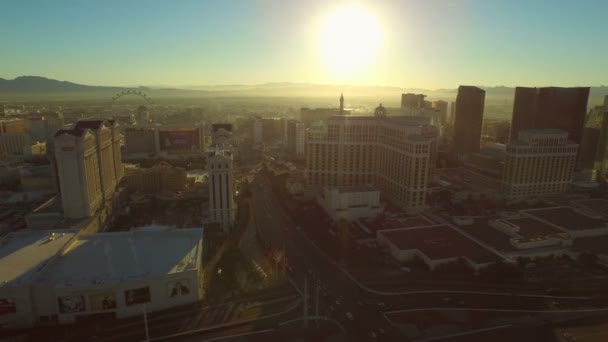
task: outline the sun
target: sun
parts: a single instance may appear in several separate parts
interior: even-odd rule
[[[320,30],[320,45],[321,53],[325,62],[332,72],[343,75],[356,73],[361,71],[374,62],[381,44],[382,38],[382,32],[381,27],[375,17],[366,8],[356,5],[340,8],[328,14]]]

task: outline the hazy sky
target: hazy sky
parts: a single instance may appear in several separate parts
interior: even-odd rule
[[[347,37],[346,44],[335,44],[340,50],[327,52],[327,42],[321,37],[337,33],[334,25],[327,25],[328,16],[352,5],[352,1],[277,0],[273,1],[207,1],[171,0],[113,1],[50,0],[46,1],[2,0],[0,27],[0,77],[11,78],[21,75],[37,75],[87,84],[110,85],[187,85],[244,84],[276,82],[341,83],[433,88],[454,87],[460,84],[490,85],[560,85],[567,86],[608,84],[608,0],[432,0],[358,1],[356,6],[366,12],[380,34],[380,38],[369,43],[358,25],[357,37]],[[335,72],[336,58],[340,54],[347,62],[367,55],[368,61],[345,72]],[[374,48],[374,54],[361,53],[367,46]]]

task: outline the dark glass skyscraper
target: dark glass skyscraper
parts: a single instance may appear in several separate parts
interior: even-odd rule
[[[511,140],[517,139],[520,130],[533,129],[555,128],[567,131],[570,139],[579,144],[582,142],[583,128],[586,114],[589,91],[588,87],[563,88],[557,87],[531,88],[523,87],[517,87],[515,91],[515,98],[513,111],[511,135]]]
[[[472,86],[460,86],[457,95],[454,124],[453,145],[453,151],[459,154],[476,153],[480,151],[481,134],[482,130],[484,106],[485,102],[485,90]]]
[[[401,108],[422,108],[425,106],[425,102],[424,98],[427,96],[422,94],[406,93],[407,94],[402,94],[401,103]]]

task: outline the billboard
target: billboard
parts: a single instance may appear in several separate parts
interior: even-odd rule
[[[101,293],[99,294],[93,294],[89,295],[89,300],[90,306],[92,311],[100,311],[107,310],[116,309],[116,299],[114,293]]]
[[[14,298],[0,298],[0,316],[12,314],[16,313],[16,306]]]
[[[149,287],[143,287],[141,288],[137,288],[125,291],[125,302],[128,307],[133,305],[146,303],[151,301],[151,299]]]
[[[198,129],[194,128],[182,128],[184,129],[159,130],[159,143],[161,151],[172,150],[190,150],[197,147],[199,143],[199,136]]]
[[[60,313],[68,314],[71,313],[76,313],[85,311],[85,300],[84,296],[78,295],[74,295],[70,296],[62,296],[58,297],[58,304]]]
[[[189,280],[187,279],[183,279],[185,280],[180,280],[173,282],[168,283],[168,294],[170,298],[177,297],[187,295],[191,292],[190,287]]]

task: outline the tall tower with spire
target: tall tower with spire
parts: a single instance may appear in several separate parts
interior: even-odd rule
[[[343,93],[341,93],[340,100],[340,115],[343,115],[344,109],[344,100]]]

